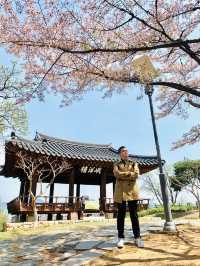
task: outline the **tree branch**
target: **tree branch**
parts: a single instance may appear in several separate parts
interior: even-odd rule
[[[185,102],[189,103],[191,106],[198,108],[200,108],[200,104],[195,102],[194,101],[185,99]]]

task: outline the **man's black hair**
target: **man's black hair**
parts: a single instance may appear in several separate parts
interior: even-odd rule
[[[118,153],[122,152],[120,151],[125,148],[126,150],[126,147],[124,146],[120,146],[118,149]]]

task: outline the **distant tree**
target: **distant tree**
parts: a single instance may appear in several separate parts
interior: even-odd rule
[[[159,182],[160,181],[156,180],[154,175],[148,174],[149,175],[145,175],[145,177],[143,181],[144,188],[148,193],[152,194],[155,198],[159,205],[163,205],[162,196]]]
[[[196,199],[197,205],[199,212],[199,219],[200,217],[200,160],[184,160],[186,161],[181,161],[174,164],[174,166],[175,174],[173,178],[173,183],[172,185],[174,189],[178,190],[184,190],[190,192],[194,197]]]
[[[83,196],[85,200],[90,200],[89,196],[87,195],[83,195],[82,198]]]
[[[158,174],[146,174],[144,180],[144,188],[145,190],[153,195],[159,204],[159,205],[163,205],[163,201],[162,196],[159,179],[157,178]],[[180,191],[180,188],[178,189],[174,187],[173,178],[170,174],[170,172],[169,168],[165,168],[165,174],[167,177],[167,181],[168,186],[167,187],[169,191],[170,201],[172,205],[174,205],[176,204],[178,195]]]
[[[9,130],[15,131],[18,134],[23,135],[27,133],[28,125],[28,120],[27,113],[24,106],[25,98],[29,90],[27,82],[22,82],[20,78],[20,74],[17,68],[16,63],[13,63],[11,67],[0,66],[0,134],[5,134]]]

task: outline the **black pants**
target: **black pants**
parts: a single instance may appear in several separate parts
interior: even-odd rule
[[[128,201],[128,204],[130,215],[132,226],[132,227],[134,238],[136,238],[140,237],[140,229],[138,216],[137,211],[137,200],[130,200],[132,201]],[[118,210],[117,219],[117,223],[118,237],[120,238],[124,238],[124,224],[126,212],[126,201],[122,201],[122,203],[117,203]]]

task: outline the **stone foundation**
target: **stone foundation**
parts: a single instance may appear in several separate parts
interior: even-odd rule
[[[114,218],[114,213],[105,213],[105,217],[106,219],[110,219]]]
[[[27,222],[34,222],[35,220],[34,216],[32,215],[28,215],[27,218]]]
[[[78,213],[76,212],[69,212],[68,215],[68,220],[78,220]]]

